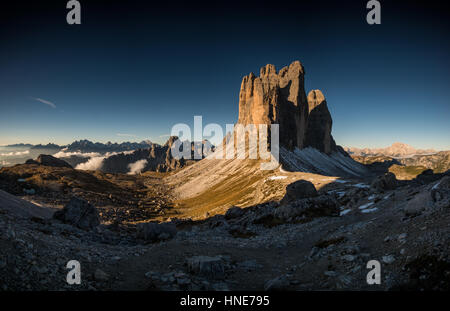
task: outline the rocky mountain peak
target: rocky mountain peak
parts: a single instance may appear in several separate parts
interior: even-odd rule
[[[267,65],[261,68],[260,71],[260,77],[263,77],[271,75],[275,75],[277,74],[275,66],[271,64],[267,64]]]
[[[331,130],[332,120],[326,104],[325,98],[321,91],[317,90],[311,91],[307,98],[304,87],[304,78],[305,70],[300,61],[295,61],[278,72],[273,64],[267,64],[260,69],[260,76],[258,77],[251,73],[243,78],[239,97],[239,116],[238,123],[245,125],[252,124],[280,124],[280,145],[290,149],[298,148],[313,147],[327,153],[337,150],[335,143],[331,136]]]
[[[323,94],[320,90],[311,90],[308,94],[307,98],[308,104],[308,109],[310,113],[315,107],[325,102],[326,105],[325,98],[325,97]]]

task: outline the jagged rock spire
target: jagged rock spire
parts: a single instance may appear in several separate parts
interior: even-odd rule
[[[318,90],[310,92],[307,99],[304,87],[304,77],[305,71],[303,66],[299,61],[295,61],[277,72],[274,65],[269,64],[261,68],[259,78],[252,73],[243,78],[239,97],[239,116],[238,123],[245,125],[250,124],[280,124],[280,144],[289,149],[297,148],[301,149],[308,146],[314,147],[324,152],[329,153],[337,149],[331,134],[332,121],[323,94]]]

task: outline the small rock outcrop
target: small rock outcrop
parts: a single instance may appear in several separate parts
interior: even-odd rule
[[[98,211],[94,206],[83,199],[77,197],[73,197],[67,205],[61,210],[54,212],[53,218],[57,219],[63,222],[85,230],[90,230],[94,228],[100,224],[100,220]]]
[[[214,279],[219,279],[224,277],[225,270],[224,269],[224,264],[222,258],[218,256],[214,257],[204,256],[195,256],[187,259],[187,263],[188,271],[193,274],[202,276]]]
[[[431,189],[431,197],[435,205],[439,207],[450,208],[450,176],[445,176],[439,181],[435,184],[433,186]]]
[[[145,223],[139,223],[137,226],[137,237],[147,241],[154,242],[162,240],[167,240],[174,237],[177,232],[176,225],[169,223],[163,223],[147,222]]]
[[[105,272],[102,270],[97,268],[94,274],[94,279],[97,281],[104,282],[109,280],[109,275]]]
[[[61,167],[72,168],[72,166],[65,161],[54,157],[50,155],[40,154],[36,160],[34,160],[30,159],[25,162],[25,164],[31,164],[47,166],[54,167]]]
[[[274,216],[284,222],[294,222],[303,219],[327,216],[336,216],[339,214],[339,210],[337,202],[330,196],[326,195],[320,195],[322,196],[306,198],[293,201],[287,204],[284,204],[275,209]]]
[[[229,208],[226,212],[224,216],[227,220],[240,217],[241,216],[246,212],[241,208],[236,206],[232,206],[234,207]]]
[[[279,124],[279,133],[280,145],[291,150],[296,147],[300,149],[307,147],[313,147],[328,154],[338,150],[331,134],[332,121],[325,98],[320,90],[311,91],[307,98],[304,87],[304,79],[305,71],[303,65],[298,61],[294,61],[291,65],[284,67],[278,73],[274,65],[269,64],[261,68],[259,78],[252,73],[243,78],[239,97],[239,116],[238,123],[243,125],[254,124]]]
[[[379,176],[371,183],[371,189],[382,192],[386,190],[394,190],[397,186],[398,182],[394,173],[389,172]]]

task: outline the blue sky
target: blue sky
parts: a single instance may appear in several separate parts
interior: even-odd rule
[[[116,1],[82,4],[82,25],[70,26],[65,23],[66,7],[57,2],[41,2],[30,4],[8,4],[0,19],[0,69],[0,145],[16,143],[65,143],[84,138],[96,141],[139,141],[145,139],[164,143],[173,125],[180,122],[192,123],[194,115],[203,115],[203,123],[236,123],[238,115],[238,95],[242,77],[250,72],[259,73],[259,68],[270,62],[279,69],[299,59],[306,68],[305,90],[320,89],[325,94],[333,119],[333,136],[339,145],[361,147],[381,147],[399,141],[421,148],[450,149],[449,67],[448,13],[431,0],[426,7],[415,2],[382,1],[382,25],[367,25],[365,2],[322,1],[273,7],[263,1],[238,5],[230,2],[208,7],[193,4],[156,7],[136,1]]]

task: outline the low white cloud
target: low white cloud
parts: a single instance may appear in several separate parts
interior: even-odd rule
[[[28,150],[24,151],[13,152],[5,153],[0,153],[0,156],[8,157],[11,156],[20,156],[29,154],[31,152]]]
[[[76,156],[86,158],[98,157],[102,155],[101,154],[96,152],[92,152],[84,153],[79,151],[73,152],[60,151],[52,156],[59,158],[63,158],[67,157]]]
[[[124,152],[109,152],[103,155],[98,155],[98,154],[92,157],[86,162],[79,164],[75,167],[75,169],[84,170],[99,170],[103,167],[103,162],[105,159],[118,154],[130,154],[134,152],[135,151],[126,151]]]
[[[7,166],[12,164],[6,161],[2,160],[1,162],[0,160],[0,166]]]
[[[39,98],[32,98],[35,100],[40,102],[53,108],[56,108],[56,105],[53,103],[47,100],[46,100]]]
[[[130,170],[128,173],[128,175],[134,175],[142,172],[143,168],[144,169],[148,162],[146,159],[142,159],[128,165],[128,167]]]
[[[104,159],[108,157],[109,156],[97,156],[89,159],[87,162],[79,164],[75,167],[75,169],[84,170],[100,170],[102,167]]]

